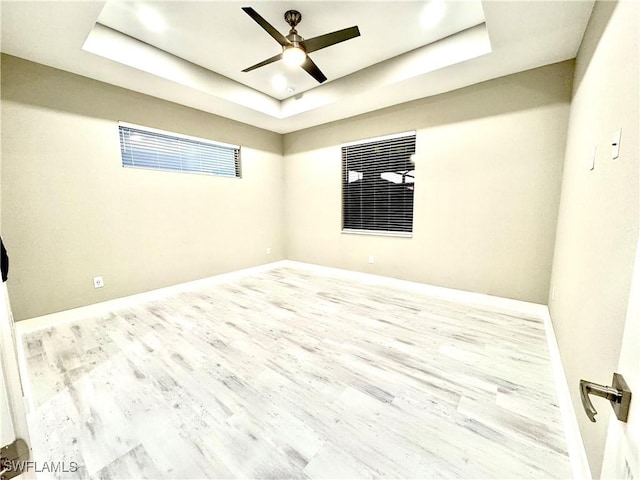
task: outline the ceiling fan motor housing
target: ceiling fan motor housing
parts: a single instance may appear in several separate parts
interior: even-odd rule
[[[290,42],[292,46],[297,48],[301,48],[303,47],[299,44],[305,39],[299,35],[294,31],[288,34],[285,38]],[[283,48],[288,48],[292,48],[287,46]]]

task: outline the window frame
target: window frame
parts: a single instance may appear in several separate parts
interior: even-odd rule
[[[345,166],[345,147],[370,144],[387,140],[393,140],[399,138],[414,137],[415,147],[412,156],[415,156],[417,148],[417,130],[412,130],[393,134],[363,139],[344,143],[340,145],[341,165],[340,164],[341,186],[341,234],[348,234],[408,238],[412,238],[414,233],[415,205],[415,172],[413,185],[414,185],[411,215],[411,231],[380,230],[345,228],[345,180],[347,173]]]
[[[120,147],[121,167],[128,168],[157,171],[190,174],[194,174],[224,178],[231,178],[242,179],[241,146],[212,140],[205,138],[188,135],[135,124],[122,121],[118,121],[118,135]],[[174,168],[167,168],[138,165],[126,165],[123,153],[122,132],[121,128],[130,129],[154,135],[158,135],[171,137],[197,143],[236,150],[235,159],[235,175],[229,175],[211,172],[194,170],[185,170]]]

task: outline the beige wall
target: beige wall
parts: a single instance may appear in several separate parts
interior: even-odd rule
[[[16,318],[22,319],[284,258],[335,266],[546,304],[573,67],[572,61],[513,75],[449,93],[283,136],[4,55],[2,81],[3,231],[12,253],[13,269],[10,287]],[[414,237],[410,239],[340,234],[340,142],[413,129],[419,130]],[[116,124],[119,120],[243,145],[243,176],[242,180],[121,168]],[[106,288],[95,291],[90,280],[97,274],[105,277]],[[367,264],[368,255],[375,255],[376,264]],[[282,140],[287,160],[282,168]],[[265,247],[272,247],[272,256],[266,256]]]
[[[597,2],[577,58],[573,100],[571,110],[555,254],[551,284],[554,293],[550,299],[550,309],[565,370],[593,475],[597,477],[600,471],[608,418],[612,410],[605,401],[593,400],[598,412],[597,423],[591,423],[584,414],[579,398],[578,383],[581,378],[608,385],[617,365],[623,331],[638,231],[639,160],[638,155],[639,104],[638,85],[638,29],[640,18],[638,1],[629,0],[618,4],[611,2]],[[613,161],[610,154],[613,134],[621,126],[622,132],[620,157]],[[598,148],[595,169],[589,171],[589,162],[594,145]]]
[[[485,82],[449,93],[400,105],[357,117],[285,135],[284,142],[286,195],[285,199],[287,255],[290,259],[385,275],[443,286],[546,304],[552,259],[574,63],[569,61]],[[413,239],[341,234],[341,143],[408,130],[417,130],[416,184]],[[369,255],[375,256],[375,265],[368,264]]]
[[[11,255],[11,277],[8,283],[15,319],[22,319],[278,260],[284,258],[282,148],[281,135],[5,55],[2,60],[2,234]],[[117,121],[122,121],[242,145],[242,179],[121,168]],[[103,275],[106,286],[102,289],[93,289],[92,276]],[[267,257],[266,247],[273,249]]]

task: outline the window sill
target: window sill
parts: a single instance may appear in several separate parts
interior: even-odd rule
[[[413,234],[412,232],[397,232],[391,231],[369,230],[348,229],[341,230],[341,234],[350,234],[361,235],[378,236],[395,237],[406,238],[412,238]]]

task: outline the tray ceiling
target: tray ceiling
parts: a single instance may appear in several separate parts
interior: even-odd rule
[[[2,2],[2,51],[17,56],[282,133],[289,132],[446,91],[515,72],[573,58],[577,52],[594,2],[590,1],[458,1],[440,0],[383,2],[373,1],[332,2],[326,1],[256,1],[251,4],[236,1],[124,2],[111,0],[106,2]],[[355,25],[359,27],[362,36],[309,54],[329,79],[320,85],[300,68],[289,68],[280,61],[245,74],[240,70],[279,53],[282,47],[242,11],[242,6],[251,6],[285,36],[289,28],[282,17],[287,9],[298,9],[303,17],[296,30],[306,39]]]

